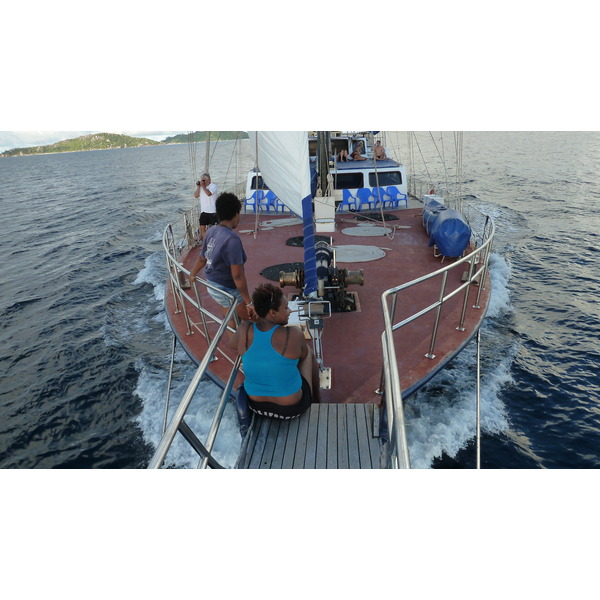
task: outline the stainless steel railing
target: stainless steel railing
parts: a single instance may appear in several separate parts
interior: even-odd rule
[[[199,468],[213,467],[220,468],[218,462],[212,457],[212,453],[225,408],[240,366],[240,356],[233,360],[218,347],[226,331],[234,331],[228,325],[231,320],[237,321],[234,297],[219,289],[229,300],[230,306],[223,319],[211,313],[202,306],[197,285],[217,290],[209,282],[197,277],[190,288],[184,287],[190,272],[182,265],[181,258],[183,250],[193,245],[193,233],[190,228],[193,217],[187,212],[178,223],[167,226],[163,236],[163,244],[166,256],[169,284],[172,288],[175,303],[176,313],[183,313],[188,335],[198,334],[206,336],[207,349],[188,387],[167,426],[163,426],[163,435],[147,468],[161,468],[177,433],[180,432],[186,440],[200,456]],[[205,442],[200,441],[184,420],[200,382],[210,363],[218,354],[231,363],[231,371],[216,410]],[[200,323],[193,322],[189,312],[189,307],[194,307],[200,314]],[[219,324],[216,332],[211,336],[208,323]],[[167,418],[167,405],[165,411],[165,423]],[[177,230],[180,237],[176,237]]]
[[[464,293],[462,309],[456,329],[463,332],[468,308],[469,291],[473,284],[479,284],[475,302],[471,309],[477,311],[480,307],[481,292],[484,288],[495,231],[493,220],[484,214],[485,221],[479,238],[482,242],[472,252],[451,264],[427,275],[385,291],[381,298],[385,328],[382,334],[383,366],[382,380],[390,435],[390,466],[394,468],[410,468],[410,460],[404,418],[402,393],[394,343],[402,336],[393,337],[395,333],[410,323],[431,312],[436,311],[427,358],[431,359],[435,358],[434,350],[442,309],[445,303],[462,292]],[[395,323],[393,323],[401,294],[417,285],[436,278],[441,278],[439,299],[423,309]],[[462,284],[450,292],[446,292],[448,273],[462,267],[469,265],[468,276]]]

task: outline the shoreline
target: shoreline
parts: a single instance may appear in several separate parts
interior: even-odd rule
[[[137,146],[130,146],[114,148],[94,148],[78,150],[68,150],[49,152],[36,152],[32,153],[8,155],[0,154],[0,158],[20,158],[34,156],[38,156],[58,154],[64,154],[84,152],[100,151],[123,150],[139,148],[159,147],[161,146],[180,145],[188,142],[175,142],[173,143],[141,144]]]

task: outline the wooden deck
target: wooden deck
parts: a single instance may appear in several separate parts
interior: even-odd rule
[[[242,447],[242,452],[238,460],[237,468],[260,469],[380,469],[379,408],[371,404],[314,404],[301,417],[286,421],[255,416],[252,427],[248,434],[246,447]]]

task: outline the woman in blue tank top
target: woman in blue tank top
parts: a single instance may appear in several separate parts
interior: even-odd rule
[[[271,284],[258,285],[252,296],[252,303],[258,318],[256,323],[245,321],[241,323],[231,340],[231,345],[242,357],[242,364],[245,377],[244,388],[248,398],[248,406],[256,413],[277,418],[289,419],[301,415],[314,402],[320,402],[319,375],[318,366],[311,349],[306,345],[302,331],[296,327],[286,327],[291,312],[288,306],[288,301],[281,290]]]

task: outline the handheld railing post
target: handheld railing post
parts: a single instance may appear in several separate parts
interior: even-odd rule
[[[476,461],[477,469],[480,469],[480,329],[477,332],[477,358],[476,403],[476,450],[477,454]]]
[[[182,309],[184,316],[187,331],[187,335],[192,335],[193,331],[190,324],[191,322],[187,311],[185,302],[182,296],[181,299],[181,303]],[[184,271],[182,266],[180,272],[179,270],[179,274],[183,274],[186,275],[188,271]],[[181,295],[181,283],[182,282],[178,281],[179,285],[178,290]]]
[[[148,468],[160,468],[162,465],[179,427],[190,405],[197,387],[201,380],[208,366],[211,361],[217,346],[222,336],[227,328],[227,324],[232,317],[236,307],[232,305],[220,326],[215,337],[211,343],[192,379],[192,381],[185,393],[156,449],[155,453],[150,462]]]
[[[202,303],[198,291],[196,283],[196,279],[194,276],[193,281],[191,277],[190,280],[195,293],[196,299],[201,320],[207,342],[210,346],[211,339],[206,320],[206,318],[202,309]]]
[[[167,269],[169,276],[169,280],[175,304],[175,313],[181,312],[181,309],[179,305],[179,291],[174,284],[175,277],[177,276],[177,269],[172,259],[174,247],[172,227],[170,224],[166,230],[164,235],[163,244],[165,248],[165,252],[167,265]]]
[[[165,405],[161,435],[164,435],[166,427],[170,398],[171,384],[172,378],[172,374],[174,362],[174,357],[176,346],[176,337],[177,336],[173,335],[172,351],[171,356],[169,373],[167,387],[167,393]]]
[[[441,313],[441,310],[443,305],[445,293],[448,271],[444,271],[442,275],[442,281],[440,293],[436,314],[433,330],[431,340],[429,351],[425,356],[430,359],[436,358],[433,353],[438,330]]]
[[[213,449],[216,438],[225,408],[241,363],[241,356],[238,355],[235,362],[227,383],[224,389],[216,412],[208,434],[205,446],[209,454],[211,454]],[[204,469],[207,467],[209,458],[206,456],[200,460],[199,468]]]
[[[191,248],[194,244],[194,237],[192,228],[191,223],[191,213],[189,219],[187,212],[184,216],[184,226],[187,244],[188,248]]]
[[[382,345],[384,353],[384,370],[386,378],[386,403],[388,415],[388,423],[391,435],[393,436],[398,468],[410,468],[410,461],[407,441],[400,383],[393,337],[393,330],[387,304],[388,292],[384,292],[381,298],[384,316],[385,329],[382,335]]]
[[[470,285],[465,288],[465,292],[462,311],[459,325],[457,328],[458,331],[465,331],[464,324],[466,314],[469,294],[471,289]],[[472,281],[474,268],[475,266],[475,254],[471,258],[467,280],[470,284]]]
[[[480,308],[480,299],[482,291],[485,286],[485,278],[488,271],[489,259],[492,244],[490,239],[485,249],[484,259],[482,267],[479,271],[479,287],[477,295],[475,305],[472,307],[478,309]]]

